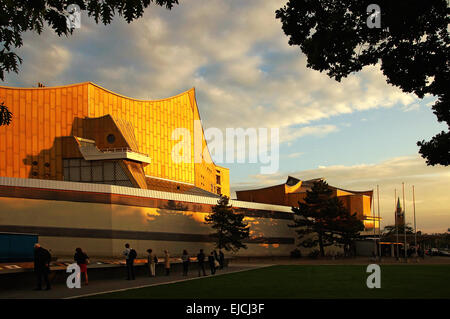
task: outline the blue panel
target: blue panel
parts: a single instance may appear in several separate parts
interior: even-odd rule
[[[34,244],[38,242],[38,236],[33,234],[20,234],[0,233],[0,262],[24,261],[28,261],[33,260],[34,254]]]

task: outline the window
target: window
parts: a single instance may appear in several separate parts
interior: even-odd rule
[[[107,137],[107,141],[109,144],[113,144],[115,141],[115,136],[113,134],[109,134]]]
[[[220,195],[221,195],[221,187],[217,187],[217,194]]]
[[[63,162],[64,180],[67,181],[81,182],[96,183],[116,185],[131,187],[133,187],[133,185],[126,174],[123,170],[119,161],[86,161],[83,159],[64,159]]]
[[[216,184],[219,184],[220,186],[221,182],[221,176],[220,175],[216,175]]]

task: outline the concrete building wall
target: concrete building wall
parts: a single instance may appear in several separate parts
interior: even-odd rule
[[[77,247],[81,247],[92,256],[120,257],[126,242],[130,243],[142,257],[148,248],[154,249],[157,254],[162,254],[163,249],[168,249],[172,255],[178,255],[186,248],[191,254],[202,248],[208,250],[212,249],[214,244],[209,235],[215,231],[210,226],[204,223],[206,217],[212,210],[214,199],[197,197],[187,196],[157,192],[155,197],[142,196],[152,191],[123,187],[115,187],[124,193],[106,193],[103,189],[111,186],[66,182],[51,182],[46,190],[47,183],[39,187],[27,187],[10,185],[19,179],[0,179],[0,232],[39,233],[39,241],[56,256],[71,256]],[[292,223],[292,216],[288,207],[276,211],[272,206],[250,203],[236,202],[232,203],[236,211],[245,215],[245,220],[250,226],[250,238],[246,243],[249,249],[241,249],[237,254],[243,256],[265,256],[270,255],[287,256],[295,247],[295,231],[286,225]],[[162,198],[171,195],[179,200],[167,200]],[[24,180],[28,185],[30,180]],[[191,202],[184,201],[193,198]],[[242,207],[247,205],[253,208]]]

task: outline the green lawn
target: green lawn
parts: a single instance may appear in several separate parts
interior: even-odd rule
[[[258,299],[269,298],[410,298],[450,298],[450,265],[381,265],[381,289],[369,289],[366,285],[367,274],[366,266],[354,265],[325,265],[321,266],[307,265],[298,266],[273,266],[265,268],[177,283],[137,289],[114,293],[98,295],[90,298],[136,298],[189,299],[254,298]]]

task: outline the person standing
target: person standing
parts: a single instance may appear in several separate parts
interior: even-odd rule
[[[220,269],[223,269],[224,267],[224,260],[225,262],[224,254],[220,248],[219,253],[219,259]]]
[[[37,242],[34,247],[34,269],[37,279],[37,286],[34,290],[42,290],[42,279],[43,277],[46,284],[46,290],[50,290],[51,288],[50,282],[48,276],[50,269],[51,256],[48,250],[40,246]]]
[[[424,258],[424,251],[423,249],[419,244],[418,249],[418,254],[423,260]]]
[[[76,253],[75,251],[74,259],[77,263],[77,264],[80,268],[80,273],[83,274],[84,272],[85,280],[85,284],[88,285],[88,281],[87,266],[88,262],[89,264],[89,259],[88,255],[84,252],[83,252],[81,248],[76,248]]]
[[[203,272],[203,276],[206,276],[204,261],[205,261],[205,257],[206,257],[202,249],[201,248],[199,254],[197,254],[198,268],[198,275],[201,276],[201,271]]]
[[[170,272],[170,256],[168,251],[166,250],[164,250],[164,260],[165,266],[166,276],[169,276]]]
[[[147,250],[148,254],[147,258],[147,262],[149,269],[149,276],[151,277],[155,277],[155,273],[156,257],[152,252],[152,249],[149,249]]]
[[[217,270],[218,269],[220,265],[219,258],[218,254],[216,250],[213,250],[214,259],[215,267],[216,272]]]
[[[134,265],[134,260],[135,260],[137,256],[136,252],[132,247],[131,249],[129,243],[125,244],[125,249],[123,252],[123,254],[126,258],[127,278],[127,280],[135,280]]]
[[[187,276],[188,274],[188,268],[190,259],[188,254],[187,250],[183,250],[183,253],[181,257],[183,265],[183,276]]]
[[[215,259],[214,254],[215,253],[211,252],[208,258],[209,265],[210,267],[211,275],[214,275],[216,271]]]

